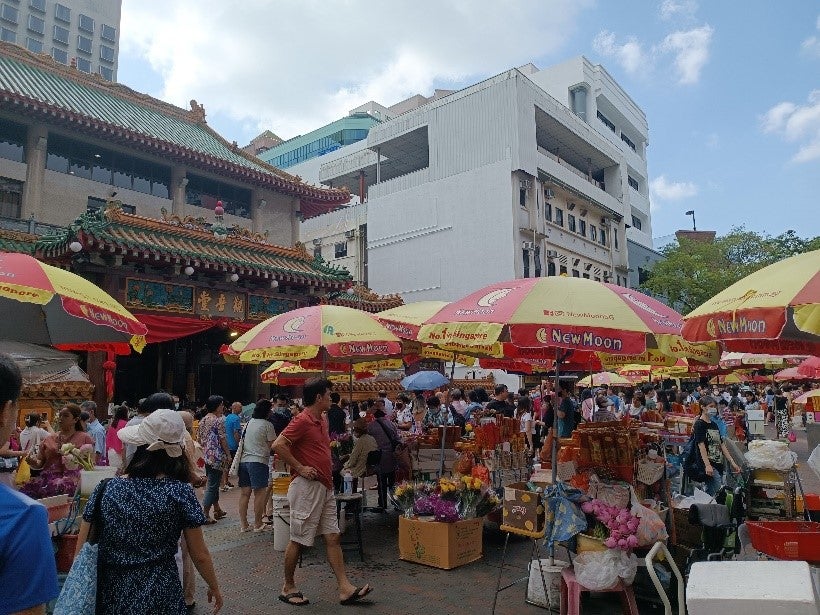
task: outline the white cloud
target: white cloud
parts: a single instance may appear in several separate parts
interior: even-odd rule
[[[675,53],[674,65],[677,70],[679,83],[685,85],[694,84],[699,81],[701,71],[709,59],[711,41],[714,30],[710,25],[703,26],[686,31],[678,31],[666,36],[660,46],[661,51]]]
[[[224,114],[241,126],[251,124],[258,130],[270,129],[286,139],[346,115],[349,110],[372,99],[388,106],[416,93],[431,94],[434,87],[458,86],[560,51],[590,0],[512,0],[502,3],[485,0],[396,0],[384,6],[362,1],[324,2],[317,0],[243,0],[240,11],[235,3],[222,0],[123,0],[121,54],[144,59],[162,79],[161,98],[186,108],[191,98],[204,104],[209,115]]]
[[[666,21],[678,18],[690,19],[693,18],[698,8],[698,3],[694,0],[664,0],[661,4],[659,9],[661,18]]]
[[[628,37],[626,41],[622,44],[617,44],[615,34],[609,31],[603,30],[597,34],[593,41],[593,49],[602,55],[615,58],[628,74],[636,74],[647,69],[649,58],[642,48],[641,44],[636,37]]]
[[[782,102],[769,109],[760,119],[763,133],[776,134],[782,137],[785,141],[798,144],[798,150],[792,158],[792,162],[802,163],[820,159],[820,89],[811,91],[804,106],[789,102]]]
[[[804,53],[808,55],[820,58],[820,36],[816,35],[813,35],[804,40],[801,45],[801,48]],[[818,16],[816,24],[816,30],[820,31],[820,16]]]
[[[662,201],[677,201],[693,197],[698,194],[698,188],[693,182],[676,182],[668,180],[665,175],[661,175],[650,182],[650,193],[652,197]]]

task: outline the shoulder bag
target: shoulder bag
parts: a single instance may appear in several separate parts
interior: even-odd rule
[[[93,518],[86,541],[74,560],[56,602],[54,609],[54,615],[94,615],[96,611],[97,582],[99,539],[102,534],[104,524],[101,512],[101,504],[110,479],[103,479],[99,496],[95,503]]]
[[[402,442],[393,435],[385,426],[382,422],[380,417],[376,421],[380,426],[387,436],[390,442],[393,452],[395,452],[404,446]]]
[[[240,460],[243,454],[244,450],[244,440],[247,429],[249,425],[249,423],[245,427],[243,431],[238,445],[237,450],[232,461],[229,471],[229,476],[238,476]]]
[[[683,468],[684,472],[692,481],[701,483],[706,481],[708,477],[698,444],[694,441],[694,431],[687,445],[690,446],[685,458]]]

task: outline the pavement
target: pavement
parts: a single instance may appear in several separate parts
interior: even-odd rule
[[[487,522],[483,534],[483,558],[476,562],[448,571],[398,560],[398,514],[394,510],[384,514],[365,512],[363,518],[365,562],[360,562],[357,553],[345,553],[348,574],[353,583],[360,586],[369,583],[374,589],[367,601],[355,606],[339,606],[334,577],[326,561],[321,540],[317,541],[317,546],[305,552],[302,568],[297,568],[296,579],[298,587],[310,601],[310,605],[301,609],[278,601],[282,580],[283,553],[273,550],[273,533],[240,533],[237,513],[238,489],[220,493],[222,506],[229,514],[215,525],[205,527],[205,537],[214,561],[224,600],[223,613],[242,615],[301,612],[335,614],[347,610],[375,615],[482,615],[491,613],[504,536]],[[530,541],[511,536],[506,561],[503,584],[525,576],[531,547]],[[514,586],[499,595],[497,613],[507,615],[545,614],[547,610],[525,603],[526,582]],[[585,594],[582,609],[583,615],[608,615],[622,612],[617,594]],[[820,493],[820,478],[804,464],[808,454],[804,431],[797,430],[798,441],[791,446],[799,458],[799,470],[805,491]],[[204,582],[198,578],[195,614],[209,613]],[[641,615],[660,614],[664,611],[651,603],[638,601]],[[375,497],[375,491],[368,491],[368,498]]]

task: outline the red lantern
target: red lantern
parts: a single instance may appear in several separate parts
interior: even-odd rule
[[[114,352],[107,352],[107,359],[103,364],[105,388],[106,392],[106,398],[109,402],[113,399],[114,393],[114,375],[117,365],[114,359]]]

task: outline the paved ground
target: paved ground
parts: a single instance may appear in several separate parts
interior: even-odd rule
[[[400,561],[397,548],[398,514],[392,512],[387,514],[364,513],[365,562],[360,562],[355,554],[346,554],[350,577],[355,584],[370,583],[375,589],[369,603],[347,608],[369,614],[412,615],[482,615],[490,613],[504,536],[486,525],[483,536],[484,556],[482,560],[451,571],[445,571]],[[215,525],[206,528],[206,538],[215,562],[225,601],[223,613],[248,615],[292,612],[297,608],[278,602],[282,573],[282,554],[273,549],[272,534],[240,533],[237,515],[238,490],[222,493],[223,505],[230,515]],[[310,606],[298,611],[323,614],[338,613],[340,609],[333,576],[324,559],[324,549],[320,546],[306,553],[302,569],[297,569],[297,584],[311,602]],[[545,610],[525,603],[525,583],[504,591],[499,598],[497,613],[521,615],[544,614]],[[512,563],[504,577],[509,581],[524,575],[531,543],[524,540],[512,540],[507,562]],[[583,615],[606,615],[622,612],[615,594],[599,594],[584,600]],[[820,479],[802,463],[801,474],[807,492],[820,493]],[[195,613],[207,613],[204,583],[199,579]],[[791,446],[804,462],[807,457],[805,432],[799,431],[798,442]],[[664,612],[648,603],[640,603],[641,615]]]

